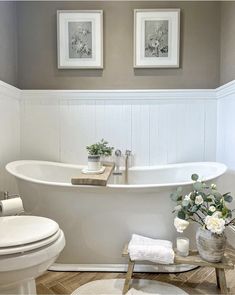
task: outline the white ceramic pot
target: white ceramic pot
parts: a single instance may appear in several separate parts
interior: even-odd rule
[[[88,155],[88,170],[91,171],[97,171],[101,169],[101,165],[100,156],[98,155]]]
[[[201,257],[206,261],[216,263],[221,261],[224,255],[226,244],[226,238],[224,234],[220,235],[215,234],[208,230],[201,227],[197,229],[196,237],[196,241],[198,250]]]

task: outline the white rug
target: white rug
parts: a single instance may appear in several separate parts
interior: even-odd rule
[[[173,285],[165,283],[152,280],[145,280],[139,279],[141,280],[133,280],[131,286],[131,290],[126,294],[131,295],[146,295],[150,294],[161,295],[189,295],[185,291]],[[88,283],[80,287],[73,292],[72,295],[121,295],[124,283],[124,279],[108,279],[106,280],[99,280]]]

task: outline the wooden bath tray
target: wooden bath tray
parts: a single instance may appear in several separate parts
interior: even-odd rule
[[[81,172],[76,176],[71,179],[71,183],[74,185],[87,185],[102,186],[106,186],[109,178],[114,168],[114,164],[103,164],[104,167],[105,165],[105,171],[101,174],[94,175],[90,174],[84,174]]]

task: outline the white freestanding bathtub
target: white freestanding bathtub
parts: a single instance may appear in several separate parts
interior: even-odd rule
[[[18,161],[7,164],[6,170],[17,178],[20,193],[23,199],[25,210],[30,213],[51,218],[58,222],[66,237],[66,247],[53,267],[54,270],[119,271],[124,270],[124,261],[121,256],[123,246],[130,238],[133,232],[147,236],[175,241],[177,234],[173,225],[173,217],[172,210],[175,205],[170,198],[170,193],[178,186],[183,186],[185,193],[191,188],[191,174],[196,173],[205,181],[216,179],[226,171],[226,166],[220,163],[208,162],[201,162],[149,167],[136,167],[129,169],[129,184],[123,184],[121,176],[112,176],[106,187],[86,186],[74,186],[69,181],[85,166],[79,166],[59,163],[40,161]],[[137,270],[146,271],[172,271],[185,270],[188,268],[183,266],[179,268],[172,266],[160,269],[152,266],[140,265]],[[191,225],[184,234],[194,240],[195,226]]]

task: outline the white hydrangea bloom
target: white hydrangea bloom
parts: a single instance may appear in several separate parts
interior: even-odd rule
[[[207,229],[211,231],[213,233],[218,234],[222,234],[225,228],[225,220],[221,218],[216,217],[212,215],[213,216],[208,216],[205,218],[205,222]]]
[[[187,195],[185,195],[184,200],[190,201],[191,200],[190,197],[191,193]]]
[[[210,213],[211,212],[215,212],[216,210],[215,206],[211,205],[209,208]]]
[[[174,225],[177,231],[177,232],[182,233],[183,233],[184,230],[188,227],[189,223],[188,221],[181,219],[177,217],[175,217],[174,221]]]
[[[196,196],[195,201],[196,206],[197,205],[201,205],[203,202],[203,197],[201,195],[197,195],[199,196]]]

